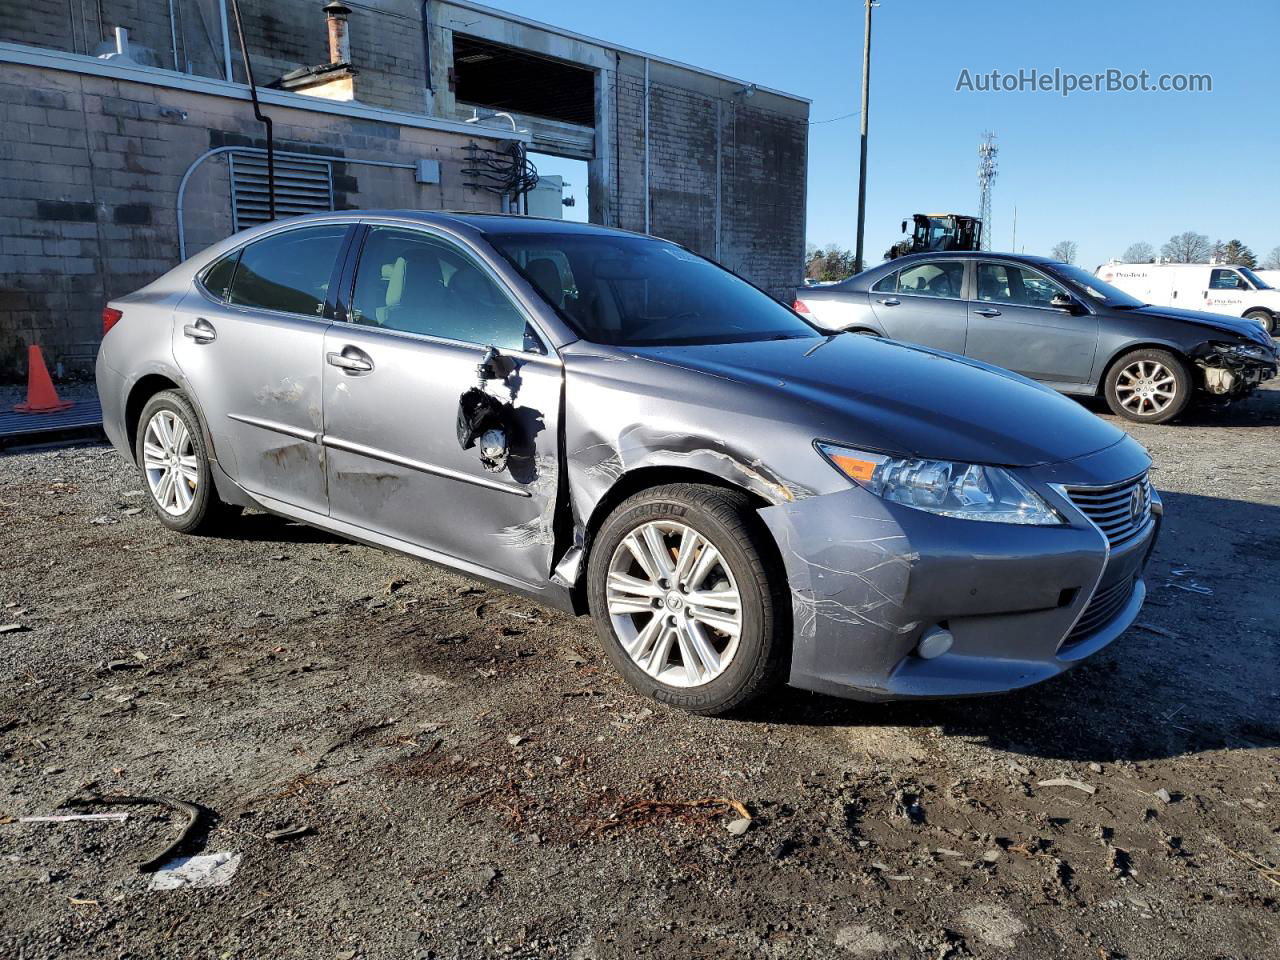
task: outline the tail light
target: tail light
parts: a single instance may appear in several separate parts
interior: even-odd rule
[[[103,308],[102,317],[103,335],[105,336],[112,328],[123,316],[122,311],[108,306]]]
[[[798,313],[806,315],[810,315],[810,311],[804,301],[797,299],[793,303],[793,310]]]

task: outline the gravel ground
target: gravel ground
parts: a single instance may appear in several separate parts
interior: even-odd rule
[[[0,636],[0,957],[428,958],[517,957],[883,957],[1256,958],[1280,956],[1280,600],[1270,582],[1280,562],[1280,389],[1270,389],[1231,410],[1167,427],[1128,428],[1153,453],[1168,515],[1140,622],[1111,648],[1062,678],[1018,694],[974,701],[867,706],[787,690],[748,717],[722,721],[678,714],[635,696],[609,671],[588,624],[417,563],[259,514],[247,514],[218,539],[168,534],[148,515],[138,476],[103,445],[13,453],[0,457],[0,623],[22,626]],[[127,822],[21,824],[82,790],[191,800],[206,812],[185,852],[240,856],[227,886],[154,892],[137,866],[174,837],[182,818],[160,806],[129,806]],[[269,834],[292,826],[306,834],[278,841]],[[1063,777],[1085,786],[1044,786]]]

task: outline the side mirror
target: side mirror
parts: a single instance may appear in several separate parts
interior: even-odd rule
[[[1080,309],[1080,305],[1078,301],[1070,295],[1063,293],[1059,293],[1052,298],[1050,302],[1051,307],[1064,310],[1075,313]]]
[[[901,223],[901,232],[905,233],[907,229],[907,221],[903,220]]]

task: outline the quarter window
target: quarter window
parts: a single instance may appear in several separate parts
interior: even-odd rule
[[[218,299],[225,301],[228,297],[232,281],[241,252],[237,251],[219,260],[205,271],[201,279],[202,284],[209,293]]]
[[[1244,284],[1240,275],[1235,270],[1221,269],[1214,269],[1211,273],[1209,289],[1227,290],[1243,288]]]
[[[296,229],[273,235],[250,244],[244,248],[230,285],[230,302],[238,305],[315,317],[322,316],[334,265],[347,229],[347,225],[325,225]]]
[[[471,259],[449,244],[421,232],[387,227],[371,227],[361,256],[352,303],[352,321],[359,324],[518,351],[541,349],[523,316],[507,296]]]
[[[978,299],[982,301],[1039,307],[1050,307],[1053,299],[1060,295],[1066,296],[1066,292],[1062,287],[1043,276],[1027,269],[1000,263],[980,263],[977,268]]]
[[[878,281],[871,288],[873,292],[884,293],[894,293],[897,289],[898,274],[895,272],[889,274]]]
[[[898,293],[911,295],[938,298],[960,298],[962,289],[964,268],[964,261],[928,262],[914,265],[903,269],[899,275]]]

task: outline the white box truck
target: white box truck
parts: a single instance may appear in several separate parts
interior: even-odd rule
[[[1247,267],[1237,265],[1164,263],[1133,264],[1110,262],[1099,267],[1095,274],[1101,279],[1150,304],[1241,317],[1259,322],[1273,336],[1280,335],[1280,292]]]

